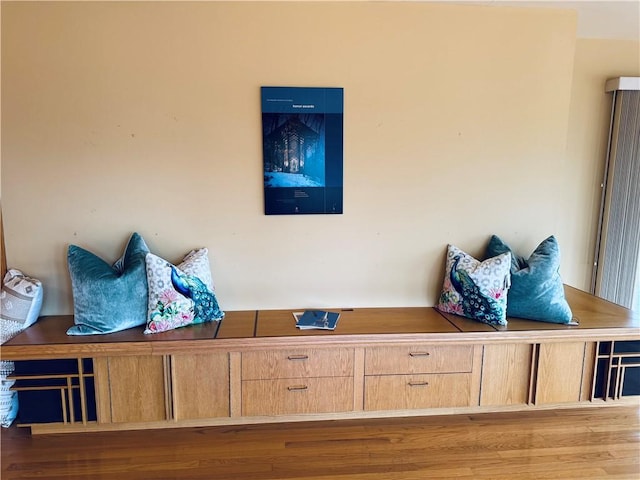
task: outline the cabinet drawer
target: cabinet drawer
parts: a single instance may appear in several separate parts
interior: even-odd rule
[[[343,348],[336,348],[332,349],[306,349],[248,352],[242,353],[242,380],[318,377],[347,376],[353,376],[354,355],[353,349]]]
[[[466,372],[471,372],[473,363],[473,346],[445,346],[418,345],[403,347],[375,347],[366,349],[365,368],[365,375],[374,375],[428,373]]]
[[[322,378],[259,380],[242,381],[242,416],[248,416],[343,412],[353,410],[353,377],[326,377]]]
[[[453,374],[399,375],[371,376],[365,377],[365,410],[389,410],[458,407],[471,406],[471,373],[455,373]]]

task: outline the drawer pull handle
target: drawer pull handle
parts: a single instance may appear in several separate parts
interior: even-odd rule
[[[295,386],[291,386],[287,387],[287,390],[292,391],[300,391],[307,390],[308,388],[308,386],[304,385],[293,385]]]
[[[430,384],[427,382],[415,382],[411,381],[407,384],[411,387],[418,387],[427,386]]]
[[[288,358],[288,360],[304,360],[308,359],[308,355],[290,355],[286,358]]]
[[[428,352],[411,352],[410,351],[409,356],[414,357],[423,357],[430,356],[430,353]]]

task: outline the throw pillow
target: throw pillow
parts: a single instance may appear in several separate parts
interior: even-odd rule
[[[0,361],[0,425],[6,428],[10,426],[17,416],[19,405],[17,392],[10,389],[15,382],[15,380],[9,380],[6,378],[14,372],[14,363],[12,362]]]
[[[511,258],[510,253],[505,253],[481,262],[454,246],[449,244],[447,251],[445,274],[442,292],[436,307],[441,311],[459,315],[480,321],[484,323],[496,325],[506,325],[507,292],[509,288],[510,275],[509,274]]]
[[[1,301],[0,320],[0,344],[4,343],[37,321],[42,306],[43,292],[41,281],[25,276],[21,271],[9,268],[4,277],[0,297]],[[0,426],[9,427],[16,418],[18,409],[18,396],[16,391],[10,390],[16,380],[9,380],[8,376],[14,372],[14,361],[0,361]]]
[[[9,269],[6,273],[4,277],[0,296],[1,300],[1,307],[0,317],[2,320],[2,327],[0,337],[0,343],[3,343],[22,330],[35,323],[38,318],[41,309],[43,297],[43,291],[41,282],[25,275],[20,271],[16,269]]]
[[[151,253],[146,255],[147,278],[149,287],[147,324],[144,333],[158,333],[189,325],[212,321],[219,321],[224,317],[224,313],[220,308],[214,292],[209,263],[207,249],[203,248],[188,253],[179,265],[173,265],[162,258]]]
[[[148,292],[145,263],[145,255],[150,251],[140,234],[134,233],[129,239],[123,255],[112,266],[94,254],[76,245],[68,246],[68,267],[70,272],[74,305],[74,325],[68,329],[67,335],[86,335],[111,333],[143,325],[145,324]]]
[[[560,261],[560,252],[558,243],[555,237],[551,236],[541,242],[528,259],[514,254],[509,246],[504,243],[498,236],[492,235],[486,250],[486,256],[489,257],[508,252],[512,254],[511,269],[512,284],[508,293],[507,304],[507,316],[554,323],[571,324],[573,318],[571,309],[565,298],[563,282],[559,273]]]

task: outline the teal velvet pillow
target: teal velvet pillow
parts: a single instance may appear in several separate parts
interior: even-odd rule
[[[148,290],[146,274],[145,257],[149,250],[140,234],[134,233],[129,240],[122,257],[111,266],[94,254],[76,245],[70,245],[68,249],[68,266],[71,278],[74,307],[74,325],[68,329],[67,335],[87,335],[112,333],[146,324]]]
[[[528,259],[514,254],[510,247],[494,234],[490,240],[485,253],[485,257],[492,257],[499,254],[508,252],[512,253],[511,270],[511,287],[507,295],[507,316],[554,323],[569,324],[573,320],[572,312],[565,298],[563,283],[559,273],[560,261],[560,251],[556,238],[551,236],[541,242]]]

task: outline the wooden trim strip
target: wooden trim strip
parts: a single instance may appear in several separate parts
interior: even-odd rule
[[[68,423],[68,419],[67,408],[66,400],[65,389],[61,388],[60,390],[61,398],[61,402],[63,418],[63,423],[66,424]]]
[[[164,391],[165,415],[165,420],[173,420],[173,403],[175,399],[172,386],[173,386],[172,379],[173,379],[172,368],[172,364],[171,360],[172,356],[168,355],[163,356],[163,369]]]
[[[86,392],[86,388],[84,376],[83,365],[83,359],[78,357],[78,377],[80,393],[81,416],[82,422],[85,426],[87,423],[87,411]]]
[[[32,434],[72,433],[106,431],[135,430],[147,430],[182,427],[231,426],[293,422],[337,420],[391,418],[405,418],[429,416],[455,415],[457,414],[468,415],[497,412],[515,412],[561,410],[569,410],[577,408],[613,408],[625,405],[637,405],[638,396],[631,398],[625,397],[616,403],[602,401],[577,403],[555,403],[532,407],[519,404],[507,406],[462,407],[380,411],[367,411],[314,414],[283,415],[279,416],[227,417],[182,420],[177,422],[160,421],[146,422],[127,422],[108,424],[99,424],[95,422],[89,422],[87,426],[57,423],[37,424],[24,424],[32,428]]]
[[[241,353],[237,352],[229,352],[229,385],[230,407],[230,417],[235,418],[242,416],[242,380],[241,376],[242,364],[242,360]]]
[[[170,367],[169,365],[170,373],[169,371],[171,384],[172,386],[170,395],[172,407],[172,412],[173,414],[171,418],[175,421],[179,420],[179,416],[177,412],[181,412],[179,401],[177,397],[177,393],[173,387],[173,385],[177,385],[177,381],[176,377],[174,356],[172,354],[170,357]]]
[[[40,386],[22,387],[18,387],[12,386],[9,390],[16,391],[54,391],[62,389],[65,390],[69,387],[65,385],[56,385],[54,386]],[[80,388],[74,385],[70,388],[75,389]]]
[[[580,401],[592,401],[593,381],[593,375],[596,368],[595,342],[585,342],[585,351],[583,363],[582,382],[580,394]]]
[[[33,380],[66,379],[69,377],[73,378],[77,378],[79,376],[76,374],[55,374],[47,375],[49,374],[41,375],[16,375],[12,374],[7,377],[7,379],[12,380]],[[83,377],[93,377],[93,374],[84,374]]]
[[[614,400],[617,400],[621,397],[620,392],[622,389],[621,379],[622,369],[622,362],[620,357],[616,357],[616,364],[615,368],[616,370],[614,390],[613,397]]]
[[[614,367],[613,368],[613,364],[615,341],[610,341],[610,347],[607,364],[607,373],[605,385],[605,390],[603,393],[603,399],[606,400],[609,398],[610,392],[612,371]]]
[[[472,406],[479,406],[481,397],[482,371],[483,367],[484,345],[475,345],[473,352],[473,363],[471,373],[472,374],[471,381],[471,386],[470,395],[471,393]]]
[[[353,391],[354,395],[353,402],[353,411],[362,411],[364,408],[364,393],[365,371],[365,347],[358,347],[354,349],[354,359],[353,382]]]
[[[73,386],[71,382],[71,378],[67,378],[67,388],[66,390],[69,403],[69,407],[70,419],[71,423],[75,423],[75,409],[73,395]]]
[[[256,337],[257,335],[258,326],[259,316],[259,310],[256,310],[255,313],[254,318],[254,322],[253,337]]]
[[[112,422],[111,409],[110,386],[109,381],[109,358],[101,358],[93,359],[93,369],[95,377],[94,387],[95,393],[96,410],[97,420],[98,424],[109,424]]]
[[[598,341],[595,344],[595,357],[593,370],[592,377],[592,386],[591,390],[590,401],[594,401],[595,397],[595,393],[597,381],[598,363],[601,358],[599,353],[600,351],[600,346],[602,342]]]
[[[619,375],[620,379],[618,392],[617,399],[618,399],[622,398],[622,394],[624,386],[624,379],[626,372],[627,366],[629,365],[621,365]]]
[[[537,379],[539,356],[540,344],[537,343],[532,345],[531,364],[528,393],[528,399],[527,403],[532,406],[537,404]]]

